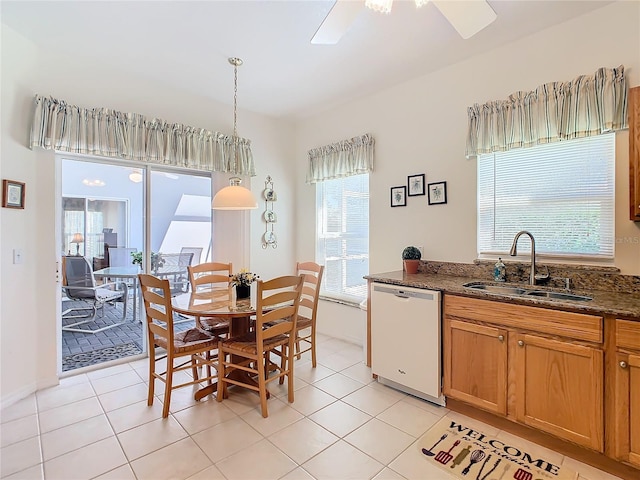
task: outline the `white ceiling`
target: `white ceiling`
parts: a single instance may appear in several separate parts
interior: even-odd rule
[[[169,87],[208,97],[227,104],[233,102],[233,69],[227,57],[236,56],[245,60],[238,73],[238,107],[276,117],[300,118],[436,70],[606,5],[612,1],[573,0],[563,1],[487,0],[497,14],[496,21],[470,39],[463,40],[434,5],[429,4],[417,10],[413,1],[395,0],[391,14],[384,15],[365,8],[337,45],[312,45],[309,41],[333,5],[333,0],[185,1],[19,1],[1,0],[1,21],[47,51],[62,53],[75,59],[103,65],[105,74],[126,75],[164,83]]]

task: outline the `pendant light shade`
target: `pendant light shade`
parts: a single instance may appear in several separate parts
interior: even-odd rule
[[[217,192],[212,201],[212,209],[217,210],[246,210],[258,208],[257,202],[254,196],[250,190],[241,186],[241,179],[238,177],[230,177],[230,185]],[[232,57],[227,60],[234,68],[234,119],[233,146],[236,163],[240,162],[238,158],[239,140],[237,133],[237,67],[243,64],[242,58]]]
[[[212,202],[212,209],[217,210],[243,210],[256,209],[258,206],[256,199],[250,190],[241,186],[241,179],[238,177],[232,177],[230,180],[230,185],[221,189],[215,196]]]

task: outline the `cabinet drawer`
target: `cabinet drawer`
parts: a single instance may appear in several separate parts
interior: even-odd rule
[[[616,346],[618,347],[634,349],[640,350],[640,322],[620,319],[616,319]]]
[[[579,340],[597,343],[603,343],[603,318],[599,316],[554,310],[545,308],[522,305],[513,305],[508,303],[474,298],[445,295],[444,300],[444,312],[447,316],[464,318],[534,331]]]

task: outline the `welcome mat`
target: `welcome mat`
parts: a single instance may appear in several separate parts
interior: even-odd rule
[[[99,349],[89,352],[77,353],[63,357],[62,362],[62,371],[67,371],[79,368],[97,364],[142,353],[141,347],[135,343],[128,343]]]
[[[461,479],[486,480],[545,480],[549,479],[562,480],[576,480],[578,475],[575,471],[554,464],[543,456],[537,455],[510,442],[505,442],[449,418],[444,417],[419,440],[418,447],[424,459],[434,465]]]

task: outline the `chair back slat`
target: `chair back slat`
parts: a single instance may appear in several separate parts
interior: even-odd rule
[[[193,292],[204,287],[209,288],[219,288],[228,286],[230,277],[233,271],[232,263],[208,262],[197,265],[188,266],[189,281]]]
[[[296,266],[296,274],[304,276],[304,284],[301,297],[299,315],[311,319],[315,322],[317,311],[320,287],[324,270],[324,266],[311,262],[298,262]]]
[[[295,330],[304,277],[300,276],[285,276],[266,281],[258,280],[256,308],[256,336],[258,352],[264,348],[264,341],[277,335],[286,334],[292,335]]]
[[[165,338],[169,345],[173,345],[173,311],[171,303],[171,289],[169,280],[165,279],[160,279],[151,275],[145,274],[139,274],[138,276],[143,298],[148,329],[150,333]]]

